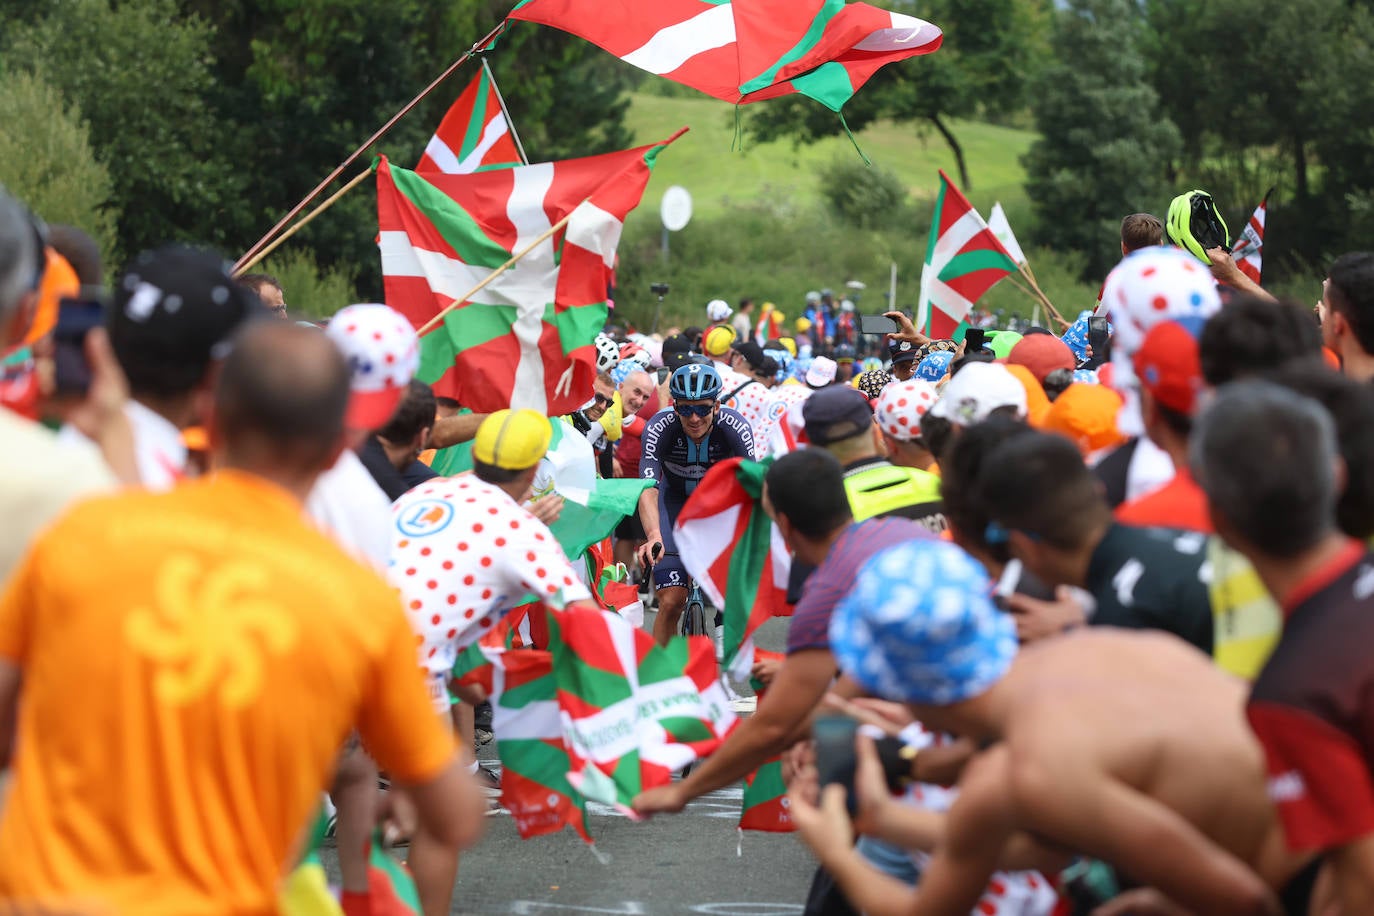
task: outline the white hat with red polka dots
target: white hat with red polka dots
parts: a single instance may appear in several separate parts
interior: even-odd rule
[[[1194,258],[1177,248],[1159,246],[1139,250],[1129,255],[1114,268],[1105,281],[1100,314],[1109,313],[1114,326],[1113,351],[1130,358],[1138,350],[1150,328],[1164,319],[1196,319],[1204,321],[1220,310],[1221,304],[1212,273]]]
[[[349,429],[374,431],[385,426],[395,411],[419,365],[419,343],[415,330],[407,318],[390,307],[380,304],[349,305],[334,315],[325,331],[342,351],[350,366],[351,392],[346,421]]]
[[[920,420],[929,409],[940,397],[934,384],[924,380],[910,379],[903,381],[894,381],[885,386],[875,404],[874,416],[882,432],[900,441],[910,441],[920,436]]]

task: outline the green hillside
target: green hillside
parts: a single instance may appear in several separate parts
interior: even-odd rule
[[[743,151],[733,151],[734,109],[727,104],[708,98],[673,98],[641,93],[633,95],[628,121],[638,144],[664,138],[684,125],[692,128],[661,157],[644,203],[656,205],[664,188],[678,183],[693,193],[695,214],[705,218],[716,216],[731,204],[785,196],[799,208],[819,202],[815,169],[838,156],[858,158],[853,146],[843,135],[800,147],[787,140],[764,143],[747,142]],[[1034,136],[1031,132],[979,123],[954,121],[951,126],[964,148],[974,186],[973,201],[1001,199],[1004,205],[1022,201],[1024,173],[1018,158],[1029,148]],[[939,134],[918,129],[917,125],[881,122],[856,135],[859,145],[874,164],[894,171],[917,197],[933,197],[938,179],[936,170],[943,168],[957,180],[953,156]]]
[[[914,305],[929,225],[929,207],[911,207],[891,229],[859,231],[828,212],[819,189],[818,170],[834,161],[861,162],[853,144],[843,135],[803,147],[786,140],[764,143],[746,141],[743,151],[733,149],[736,116],[733,107],[707,98],[673,98],[642,93],[633,95],[628,121],[638,144],[663,139],[684,125],[692,129],[661,154],[642,204],[629,218],[621,245],[617,310],[622,317],[645,327],[653,325],[654,302],[648,286],[656,280],[671,283],[672,292],[664,303],[659,327],[703,323],[705,302],[716,297],[733,301],[746,295],[777,302],[790,319],[797,317],[805,290],[840,286],[852,279],[868,285],[860,308],[870,312],[882,307],[892,264],[898,267],[898,305]],[[1035,138],[1031,132],[958,120],[951,125],[963,145],[973,184],[969,200],[984,214],[1000,199],[1024,243],[1030,219],[1020,158]],[[934,200],[941,167],[957,180],[953,156],[941,137],[916,125],[883,122],[870,126],[855,138],[874,165],[894,173],[918,203]],[[1077,280],[1079,262],[1038,250],[1028,252],[1042,286],[1064,312],[1091,305],[1095,290]],[[665,262],[660,251],[659,203],[667,186],[682,184],[694,197],[692,224],[671,237],[671,257]],[[1029,314],[1034,303],[1005,281],[989,292],[982,303],[985,307]]]

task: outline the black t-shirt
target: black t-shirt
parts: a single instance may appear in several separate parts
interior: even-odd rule
[[[377,484],[393,502],[410,489],[410,486],[391,463],[378,439],[374,436],[369,436],[358,453],[360,459]]]
[[[1204,570],[1206,537],[1196,532],[1159,528],[1141,528],[1112,524],[1091,557],[1085,587],[1098,603],[1089,623],[1096,625],[1161,630],[1175,634],[1210,655],[1213,647],[1213,618]]]
[[[1126,501],[1129,469],[1139,442],[1139,438],[1132,438],[1104,457],[1094,466],[1093,472],[1103,484],[1108,504],[1114,509]]]

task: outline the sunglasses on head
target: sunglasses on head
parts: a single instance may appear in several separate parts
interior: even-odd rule
[[[692,405],[687,404],[685,405],[675,405],[674,409],[680,416],[704,418],[712,414],[713,405],[707,404]]]

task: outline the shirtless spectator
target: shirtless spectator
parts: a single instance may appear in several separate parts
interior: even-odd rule
[[[1017,650],[1014,625],[987,597],[991,587],[980,567],[958,548],[945,542],[911,541],[871,558],[831,621],[831,642],[842,670],[873,695],[901,702],[927,728],[968,736],[988,746],[963,771],[957,800],[917,890],[904,887],[861,862],[853,848],[843,786],[825,786],[819,810],[794,786],[791,812],[805,839],[857,907],[867,914],[959,914],[972,912],[995,867],[1059,867],[1075,852],[1110,862],[1144,887],[1191,912],[1211,914],[1276,914],[1282,912],[1272,888],[1285,887],[1300,869],[1279,849],[1277,819],[1265,793],[1263,756],[1241,713],[1245,685],[1219,672],[1205,656],[1170,635],[1089,630]],[[883,824],[883,838],[912,846],[905,822],[927,823],[931,812],[873,812],[890,804],[885,789],[859,796],[861,822]],[[860,738],[861,760],[872,770],[872,746]]]

